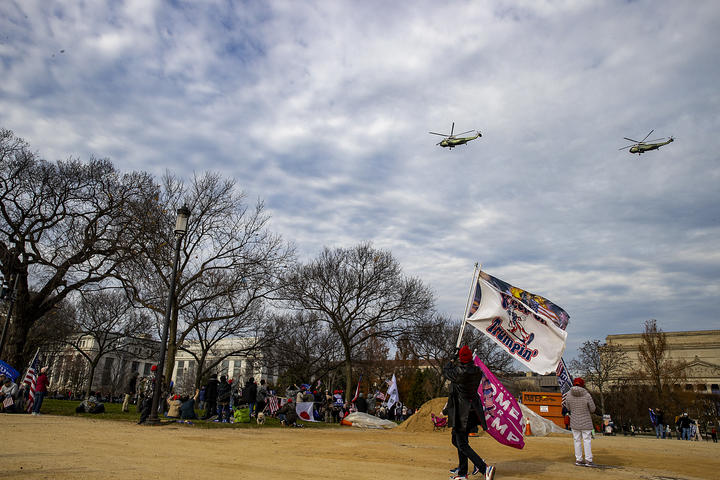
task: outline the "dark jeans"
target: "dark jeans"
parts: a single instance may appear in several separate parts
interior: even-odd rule
[[[225,422],[229,421],[230,411],[229,402],[220,402],[217,407],[218,419],[221,422]]]
[[[35,413],[39,413],[43,402],[43,400],[46,394],[46,392],[35,392],[33,408],[33,412]]]
[[[452,444],[456,447],[458,454],[458,465],[459,469],[457,475],[462,477],[467,475],[468,471],[468,460],[472,461],[474,465],[480,469],[480,473],[484,474],[486,469],[486,465],[482,458],[470,447],[468,440],[468,433],[477,426],[477,421],[475,413],[471,412],[468,421],[467,430],[461,430],[455,427],[452,429]]]
[[[152,408],[152,397],[144,397],[141,405],[140,412],[141,410],[140,418],[138,423],[144,423],[149,416]]]
[[[210,418],[211,416],[215,415],[217,406],[216,404],[216,400],[214,401],[206,400],[206,409],[205,414],[203,418],[204,419]]]

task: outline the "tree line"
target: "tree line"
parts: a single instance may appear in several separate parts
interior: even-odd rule
[[[251,203],[234,180],[209,171],[184,180],[169,172],[159,179],[146,172],[121,172],[107,158],[70,159],[51,162],[43,158],[10,130],[0,128],[0,270],[5,279],[13,279],[15,309],[8,322],[2,352],[3,360],[23,369],[38,347],[69,345],[85,358],[91,374],[104,354],[137,349],[147,337],[160,338],[172,272],[175,213],[183,204],[192,211],[186,234],[182,237],[175,295],[172,299],[165,372],[172,373],[177,351],[187,351],[196,359],[195,385],[199,385],[225,358],[234,355],[262,358],[263,363],[276,368],[283,382],[297,382],[324,377],[352,392],[360,373],[368,385],[394,369],[390,352],[405,365],[424,364],[425,370],[414,369],[403,377],[401,389],[425,400],[440,393],[444,387],[440,373],[443,362],[451,358],[460,322],[436,312],[433,292],[420,278],[407,276],[391,251],[375,248],[368,240],[349,247],[323,248],[314,260],[299,262],[293,243],[271,230],[270,217],[261,198]],[[466,340],[475,347],[483,360],[500,374],[511,371],[511,360],[483,336],[467,329]],[[231,351],[218,352],[216,346],[225,338],[242,338]],[[85,351],[78,342],[81,334],[95,340],[93,352]]]

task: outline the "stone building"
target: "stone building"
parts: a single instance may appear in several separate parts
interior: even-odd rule
[[[226,338],[221,340],[209,351],[205,360],[205,367],[207,371],[209,365],[224,357],[216,366],[210,368],[208,373],[215,373],[219,376],[224,375],[238,385],[244,385],[247,380],[252,377],[258,382],[261,378],[274,385],[277,378],[277,372],[262,363],[262,357],[258,355],[251,356],[247,354],[235,354],[231,352],[240,352],[247,349],[247,345],[253,343],[255,339],[239,338]],[[198,364],[196,357],[200,357],[201,351],[200,345],[196,342],[189,341],[185,344],[190,352],[183,350],[178,350],[175,357],[175,363],[171,379],[176,386],[176,391],[191,391],[194,387]]]
[[[120,340],[112,351],[103,355],[98,364],[90,383],[90,390],[115,395],[121,394],[130,373],[137,372],[142,376],[150,375],[152,366],[156,361],[159,354],[159,342],[148,337],[128,337]],[[56,345],[54,349],[46,353],[46,363],[50,366],[49,386],[50,390],[64,395],[69,391],[81,394],[84,390],[87,384],[89,372],[89,364],[86,358],[75,348],[67,344]],[[98,348],[96,340],[90,335],[77,334],[69,341],[91,357],[97,354]]]
[[[664,332],[666,336],[668,356],[671,360],[686,362],[686,379],[682,385],[675,385],[675,387],[698,392],[720,394],[720,330],[693,331]],[[609,344],[620,345],[627,354],[634,367],[640,368],[639,347],[642,341],[642,334],[636,333],[634,334],[626,334],[608,335],[605,340]]]

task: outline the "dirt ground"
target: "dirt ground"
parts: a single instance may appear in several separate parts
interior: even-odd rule
[[[158,427],[138,426],[130,423],[61,416],[0,415],[0,462],[3,478],[44,479],[162,479],[236,478],[281,479],[299,478],[363,480],[394,479],[424,480],[449,478],[448,470],[457,464],[456,452],[450,443],[450,432],[414,432],[402,429],[382,431],[343,427],[324,429],[285,429],[281,428],[237,429],[228,428],[204,429],[180,424]],[[485,460],[497,466],[497,479],[650,479],[659,480],[720,478],[720,443],[667,440],[627,437],[598,437],[593,442],[595,462],[612,468],[575,467],[571,436],[528,437],[523,451],[502,446],[486,435],[471,439],[471,444]]]

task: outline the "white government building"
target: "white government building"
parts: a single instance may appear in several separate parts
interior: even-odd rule
[[[209,372],[218,374],[218,378],[224,374],[229,379],[233,379],[233,383],[242,386],[251,376],[258,384],[261,378],[268,382],[274,384],[277,378],[277,372],[263,364],[261,355],[248,356],[243,354],[237,355],[231,354],[225,358]],[[183,350],[178,350],[175,357],[175,363],[171,379],[174,383],[176,391],[190,391],[194,383],[197,367],[196,356],[200,356],[201,350],[197,341],[185,341],[185,347],[193,353]],[[226,355],[231,352],[241,351],[255,339],[241,338],[226,338],[219,341],[208,353],[204,364],[214,363],[218,358]]]

